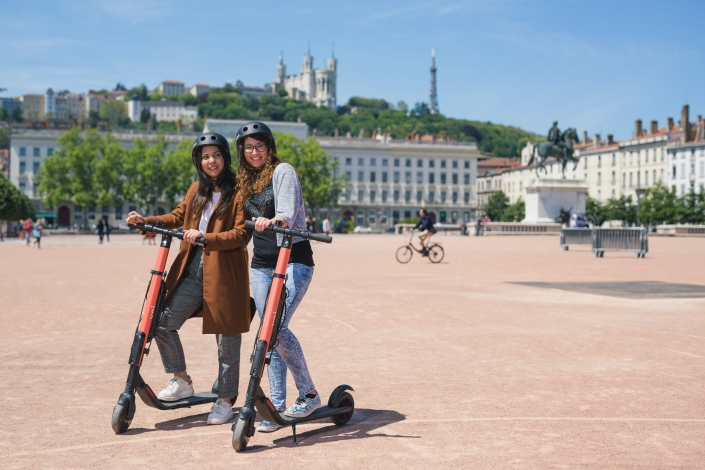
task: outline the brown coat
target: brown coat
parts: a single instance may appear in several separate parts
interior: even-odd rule
[[[250,324],[250,292],[247,251],[243,249],[250,236],[250,230],[244,228],[245,214],[242,204],[233,203],[223,216],[216,218],[215,213],[220,206],[222,199],[216,207],[209,221],[204,249],[203,268],[203,334],[236,334],[248,332]],[[192,200],[197,191],[198,182],[192,184],[182,202],[169,214],[146,218],[148,225],[160,221],[167,229],[174,229],[183,226],[184,231],[191,229],[198,229],[199,220],[193,218]],[[167,296],[172,293],[185,270],[192,245],[181,240],[178,255],[166,277]]]

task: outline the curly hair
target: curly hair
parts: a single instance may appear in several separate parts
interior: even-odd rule
[[[236,190],[238,194],[238,199],[243,202],[247,200],[251,195],[259,193],[271,182],[275,168],[281,163],[277,155],[276,144],[273,138],[269,135],[265,133],[258,133],[247,136],[266,144],[267,150],[267,158],[265,164],[260,168],[254,168],[247,162],[244,152],[244,139],[237,143],[237,155],[238,159],[237,180],[237,185]]]

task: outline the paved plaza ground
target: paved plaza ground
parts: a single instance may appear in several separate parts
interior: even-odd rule
[[[482,237],[436,236],[447,252],[443,263],[434,265],[416,255],[408,265],[398,264],[393,254],[404,238],[392,235],[340,235],[330,245],[314,244],[316,268],[312,286],[290,325],[302,343],[315,384],[325,400],[334,387],[345,382],[355,388],[356,412],[348,426],[336,427],[328,419],[299,426],[301,444],[293,445],[290,428],[253,436],[247,451],[238,455],[232,450],[230,425],[208,426],[205,422],[209,406],[159,412],[138,401],[135,417],[127,434],[115,435],[110,426],[111,413],[126,379],[128,353],[157,247],[143,246],[139,235],[113,235],[110,244],[99,245],[93,236],[47,236],[40,251],[10,239],[0,244],[0,371],[0,468],[196,468],[562,468],[704,468],[705,459],[705,239],[651,238],[648,257],[608,253],[599,260],[586,249],[560,251],[558,237]],[[188,321],[181,333],[196,390],[209,390],[218,369],[214,337],[201,335],[201,319]],[[143,366],[143,375],[156,391],[167,382],[155,347]],[[238,407],[243,401],[254,331],[244,336]],[[289,403],[297,394],[289,379]],[[701,285],[682,289],[666,283]]]

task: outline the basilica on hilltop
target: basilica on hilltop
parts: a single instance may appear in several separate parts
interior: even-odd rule
[[[300,69],[300,73],[286,76],[286,66],[283,61],[283,54],[279,58],[275,82],[265,87],[275,90],[283,87],[290,97],[302,101],[314,102],[318,107],[325,107],[336,110],[336,90],[337,60],[332,53],[325,66],[317,69],[313,69],[313,58],[309,50],[304,57],[303,65]]]

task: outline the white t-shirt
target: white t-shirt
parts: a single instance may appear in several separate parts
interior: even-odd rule
[[[207,203],[203,209],[199,224],[199,231],[205,235],[207,231],[208,224],[213,212],[215,207],[219,201],[221,196],[221,192],[214,192],[212,195],[212,200]]]

